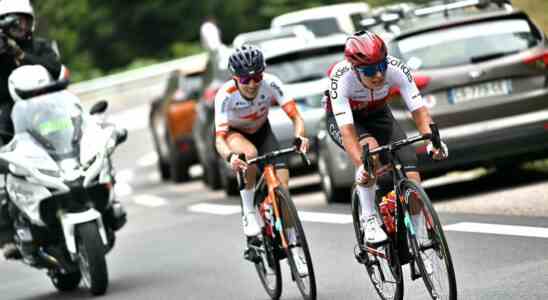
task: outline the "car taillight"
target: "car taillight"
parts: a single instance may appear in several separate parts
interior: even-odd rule
[[[543,52],[545,53],[538,54],[531,57],[526,58],[523,62],[526,64],[543,63],[545,68],[548,68],[548,51]]]
[[[419,89],[420,90],[424,89],[430,83],[431,79],[430,77],[423,75],[416,74],[413,76],[416,84]]]
[[[211,104],[213,103],[218,89],[216,88],[209,88],[204,91],[204,100],[207,104]]]

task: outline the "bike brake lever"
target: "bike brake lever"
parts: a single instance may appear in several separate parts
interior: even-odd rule
[[[430,127],[432,133],[431,140],[433,144],[433,146],[437,149],[441,149],[441,140],[438,127],[437,124],[431,122]]]
[[[372,167],[370,163],[370,151],[369,144],[366,143],[363,147],[363,154],[362,163],[363,161],[365,172],[366,170],[370,177],[371,176],[373,175]]]
[[[238,186],[240,191],[244,189],[247,184],[247,181],[243,170],[239,170],[238,173],[237,179],[238,183]],[[239,159],[247,162],[245,156],[245,154],[241,153],[237,155]]]

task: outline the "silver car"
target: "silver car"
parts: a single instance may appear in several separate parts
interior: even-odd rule
[[[294,97],[305,124],[306,135],[310,138],[310,153],[309,157],[315,166],[316,160],[317,146],[316,137],[318,133],[320,121],[325,113],[321,105],[324,89],[327,83],[326,71],[329,66],[343,57],[346,35],[336,35],[331,37],[315,39],[305,42],[296,39],[292,44],[285,41],[276,47],[270,43],[268,49],[263,49],[267,66],[266,71],[277,76],[283,81],[287,93]],[[291,146],[294,138],[293,124],[281,108],[278,106],[270,108],[269,121],[281,147]],[[228,195],[238,195],[236,180],[233,172],[229,168],[228,164],[219,158],[219,163],[221,171],[221,183]],[[305,166],[299,156],[288,157],[289,169],[293,171],[301,171]],[[310,171],[315,170],[311,166]]]
[[[515,168],[524,161],[548,157],[548,43],[545,33],[523,12],[515,9],[505,0],[483,1],[459,1],[446,5],[416,8],[398,16],[377,16],[377,20],[392,20],[378,23],[369,29],[377,32],[386,38],[390,54],[406,62],[427,102],[434,120],[439,125],[442,138],[449,147],[449,159],[442,162],[434,162],[425,156],[425,146],[415,148],[419,158],[419,167],[424,177],[442,173],[453,169],[480,166],[494,166],[507,169]],[[322,186],[328,201],[347,201],[354,176],[354,168],[344,153],[327,136],[324,125],[319,134],[319,170],[322,180]],[[409,135],[416,134],[416,128],[402,101],[395,99],[390,104],[395,117]],[[361,24],[376,24],[370,20]]]

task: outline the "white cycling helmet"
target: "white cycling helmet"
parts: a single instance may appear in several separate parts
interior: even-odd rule
[[[30,27],[33,33],[35,29],[35,15],[33,7],[29,0],[0,0],[0,19],[10,14],[25,14],[30,16],[32,20],[31,21],[32,23]]]
[[[53,81],[52,77],[45,67],[38,65],[25,65],[20,67],[19,67],[13,71],[8,78],[8,86],[9,92],[14,102],[22,101],[23,99],[18,95],[17,91],[28,91],[35,90],[48,85],[52,83]]]

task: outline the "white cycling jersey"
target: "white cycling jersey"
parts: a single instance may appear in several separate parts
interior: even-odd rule
[[[426,105],[415,83],[409,68],[396,57],[387,56],[388,66],[386,71],[384,84],[381,88],[373,90],[366,87],[362,84],[358,76],[357,72],[353,71],[350,63],[345,60],[339,62],[332,66],[328,71],[329,80],[327,110],[332,110],[339,128],[344,125],[354,123],[352,110],[372,110],[384,106],[389,97],[398,90],[405,102],[407,107],[411,112]]]
[[[273,103],[278,103],[281,107],[293,101],[293,98],[284,93],[283,85],[280,79],[271,74],[263,73],[263,79],[260,83],[259,90],[256,97],[252,101],[244,99],[238,90],[235,83],[232,79],[226,82],[218,91],[215,98],[215,122],[216,134],[226,134],[230,127],[249,134],[255,133],[259,129],[266,123],[268,115],[269,109]]]

